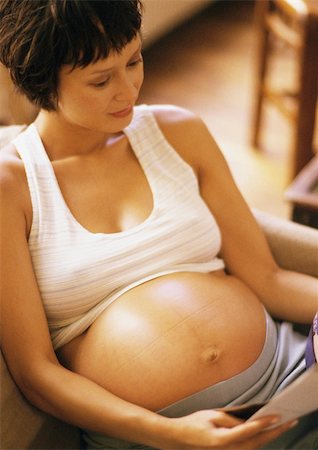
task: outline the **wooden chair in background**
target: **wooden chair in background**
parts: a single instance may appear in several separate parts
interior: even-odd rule
[[[268,101],[278,109],[284,116],[288,118],[292,127],[292,146],[290,158],[290,176],[292,180],[314,155],[314,136],[316,115],[318,84],[318,0],[255,0],[255,14],[258,44],[257,78],[256,83],[255,104],[252,127],[252,143],[255,149],[260,149],[260,134],[264,101]],[[282,43],[292,49],[297,69],[297,81],[296,92],[292,95],[288,92],[273,89],[269,80],[269,61],[275,43]]]

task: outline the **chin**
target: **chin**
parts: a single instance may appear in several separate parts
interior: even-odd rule
[[[124,129],[131,123],[133,117],[133,113],[132,113],[127,116],[123,118],[112,118],[111,122],[111,124],[109,120],[109,129],[113,128],[115,133],[121,132]]]

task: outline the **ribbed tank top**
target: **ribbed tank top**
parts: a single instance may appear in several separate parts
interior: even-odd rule
[[[124,231],[112,233],[92,233],[78,223],[65,202],[54,172],[35,125],[33,123],[13,141],[25,167],[33,210],[33,220],[28,243],[37,280],[46,314],[54,348],[57,349],[85,331],[106,308],[122,294],[148,280],[174,272],[208,272],[224,268],[224,262],[217,257],[221,244],[220,232],[215,220],[200,195],[197,179],[192,169],[167,142],[152,113],[146,105],[135,107],[132,122],[124,131],[149,183],[153,197],[153,210],[146,220],[134,227]]]

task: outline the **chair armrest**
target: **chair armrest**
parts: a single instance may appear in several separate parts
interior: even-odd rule
[[[313,276],[318,277],[318,230],[283,219],[271,215],[258,210],[253,209],[253,213],[264,232],[269,244],[275,259],[280,266],[286,269],[298,271]]]

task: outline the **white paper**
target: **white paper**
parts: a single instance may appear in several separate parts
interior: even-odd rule
[[[281,416],[281,421],[277,424],[296,419],[313,411],[318,410],[318,364],[315,364],[307,370],[296,380],[278,394],[274,396],[271,400],[248,419],[248,421],[267,415],[275,414]]]

